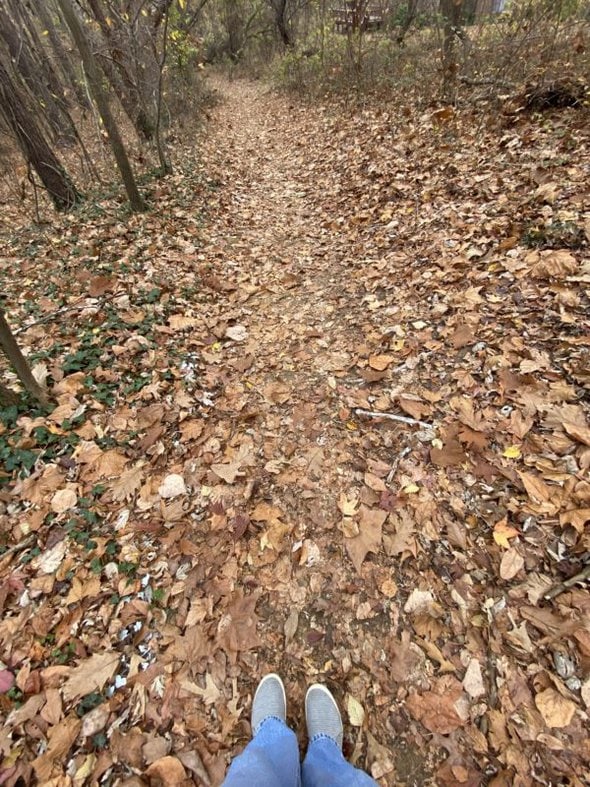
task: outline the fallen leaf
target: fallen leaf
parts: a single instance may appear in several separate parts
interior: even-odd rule
[[[353,538],[345,538],[345,545],[350,558],[356,570],[360,573],[362,564],[369,552],[378,553],[381,547],[382,533],[382,527],[387,517],[387,512],[377,509],[369,509],[366,505],[361,505],[359,512],[359,534]]]
[[[516,445],[512,445],[505,449],[502,455],[507,458],[512,459],[517,459],[521,457],[521,450],[520,446]]]
[[[448,683],[438,683],[436,691],[428,691],[421,694],[411,693],[406,701],[406,706],[414,718],[421,722],[430,732],[443,735],[448,735],[465,723],[458,713],[455,704],[462,694],[461,684],[452,676],[446,676],[440,680]]]
[[[77,503],[77,495],[74,488],[70,487],[57,491],[52,498],[51,505],[52,510],[56,513],[62,513],[75,507]]]
[[[120,661],[120,655],[115,652],[94,653],[90,658],[83,661],[72,670],[63,688],[63,696],[66,701],[71,701],[96,691],[102,691],[103,687],[114,675]]]
[[[396,360],[395,356],[384,354],[376,355],[370,356],[368,362],[370,367],[375,370],[380,371],[384,371],[390,364]]]
[[[225,334],[225,336],[233,341],[237,342],[241,342],[245,341],[248,337],[248,333],[246,328],[242,325],[235,325],[227,328]]]
[[[524,559],[516,549],[511,546],[503,555],[500,565],[500,575],[503,580],[510,580],[514,578],[524,566]]]
[[[463,687],[468,695],[473,699],[476,699],[486,694],[486,690],[483,681],[480,663],[477,659],[472,658],[469,663],[462,682]]]
[[[0,694],[4,694],[10,690],[14,684],[15,680],[13,673],[8,670],[0,670]]]
[[[31,565],[33,569],[43,574],[54,574],[61,564],[65,555],[67,547],[67,541],[64,539],[57,543],[51,548],[31,560]]]
[[[185,769],[180,760],[173,756],[168,755],[157,760],[150,765],[145,772],[146,776],[151,780],[153,780],[165,787],[180,787],[187,784],[187,777]]]
[[[569,435],[579,442],[584,444],[590,447],[590,429],[586,426],[583,427],[578,424],[565,421],[563,426],[568,435]]]
[[[351,725],[357,727],[362,727],[365,717],[365,712],[363,706],[353,696],[349,694],[347,700],[347,709],[349,720]]]
[[[576,704],[572,701],[564,697],[555,688],[548,688],[535,696],[535,704],[547,725],[552,728],[560,728],[567,727],[571,722],[576,712],[577,708]]]
[[[551,278],[558,279],[562,279],[576,272],[579,266],[575,257],[568,250],[543,251],[536,253],[535,261],[531,268],[530,275],[536,279],[546,279]]]
[[[68,754],[78,735],[83,722],[74,715],[70,715],[59,724],[49,730],[49,739],[45,753],[33,760],[31,764],[40,783],[48,783],[55,765],[64,763]]]
[[[506,549],[510,548],[510,544],[509,539],[519,535],[519,531],[507,524],[507,517],[505,517],[494,525],[493,536],[495,542],[500,546]]]
[[[170,499],[187,494],[187,490],[186,485],[182,476],[177,474],[167,475],[158,489],[159,496],[163,499]]]

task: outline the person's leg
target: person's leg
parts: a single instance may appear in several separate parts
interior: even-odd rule
[[[369,775],[351,765],[344,757],[341,750],[334,740],[327,736],[318,736],[309,743],[307,753],[302,768],[302,787],[375,787],[376,783]]]
[[[242,753],[232,762],[222,787],[299,787],[301,782],[298,745],[295,733],[286,726],[286,700],[284,687],[280,678],[274,674],[266,675],[259,685],[253,700],[251,725],[254,737]]]
[[[277,718],[269,717],[261,725],[255,736],[246,747],[241,755],[234,759],[222,787],[300,787],[300,768],[298,744],[295,733],[282,721]]]
[[[327,688],[315,683],[307,692],[305,703],[306,720],[309,740],[308,751],[302,767],[302,787],[376,787],[376,782],[367,774],[348,763],[342,754],[343,728],[341,716],[337,703]]]

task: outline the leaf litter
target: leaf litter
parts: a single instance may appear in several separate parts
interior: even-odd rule
[[[306,684],[321,680],[334,689],[349,719],[344,751],[383,784],[502,785],[586,781],[590,760],[587,738],[590,646],[587,525],[590,520],[588,238],[577,250],[527,246],[527,229],[565,220],[588,230],[587,129],[574,111],[557,112],[540,123],[534,116],[481,118],[468,109],[452,112],[452,123],[405,108],[294,105],[257,84],[219,84],[223,97],[195,150],[182,149],[182,167],[153,188],[157,211],[125,218],[106,203],[93,215],[71,214],[35,236],[23,225],[5,245],[10,318],[24,326],[19,339],[58,400],[54,412],[4,412],[0,437],[9,448],[0,500],[4,545],[0,560],[1,782],[220,784],[228,762],[248,741],[250,700],[260,677],[272,669],[284,675],[292,708],[301,707]],[[292,718],[303,743],[302,714]]]

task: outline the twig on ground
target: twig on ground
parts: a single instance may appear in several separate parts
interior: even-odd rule
[[[380,411],[371,411],[359,408],[358,408],[354,410],[355,415],[377,418],[382,418],[410,425],[415,425],[427,429],[434,429],[433,425],[413,418]]]
[[[554,598],[572,587],[578,583],[590,579],[590,564],[588,564],[582,571],[570,578],[553,586],[543,597],[546,600],[550,600]]]
[[[5,563],[5,559],[9,556],[24,550],[26,549],[34,543],[36,538],[35,534],[32,533],[23,540],[16,544],[12,546],[7,548],[0,556],[0,567],[4,567]]]

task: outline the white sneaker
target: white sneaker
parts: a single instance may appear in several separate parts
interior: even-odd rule
[[[331,692],[322,684],[314,684],[308,689],[305,700],[305,710],[308,736],[309,740],[320,734],[330,737],[341,750],[343,741],[343,727],[341,715],[337,704]]]
[[[263,678],[260,682],[255,693],[252,706],[251,723],[253,735],[256,735],[263,721],[269,717],[275,717],[280,719],[281,721],[286,722],[286,696],[284,686],[280,677],[274,673],[270,673]]]

